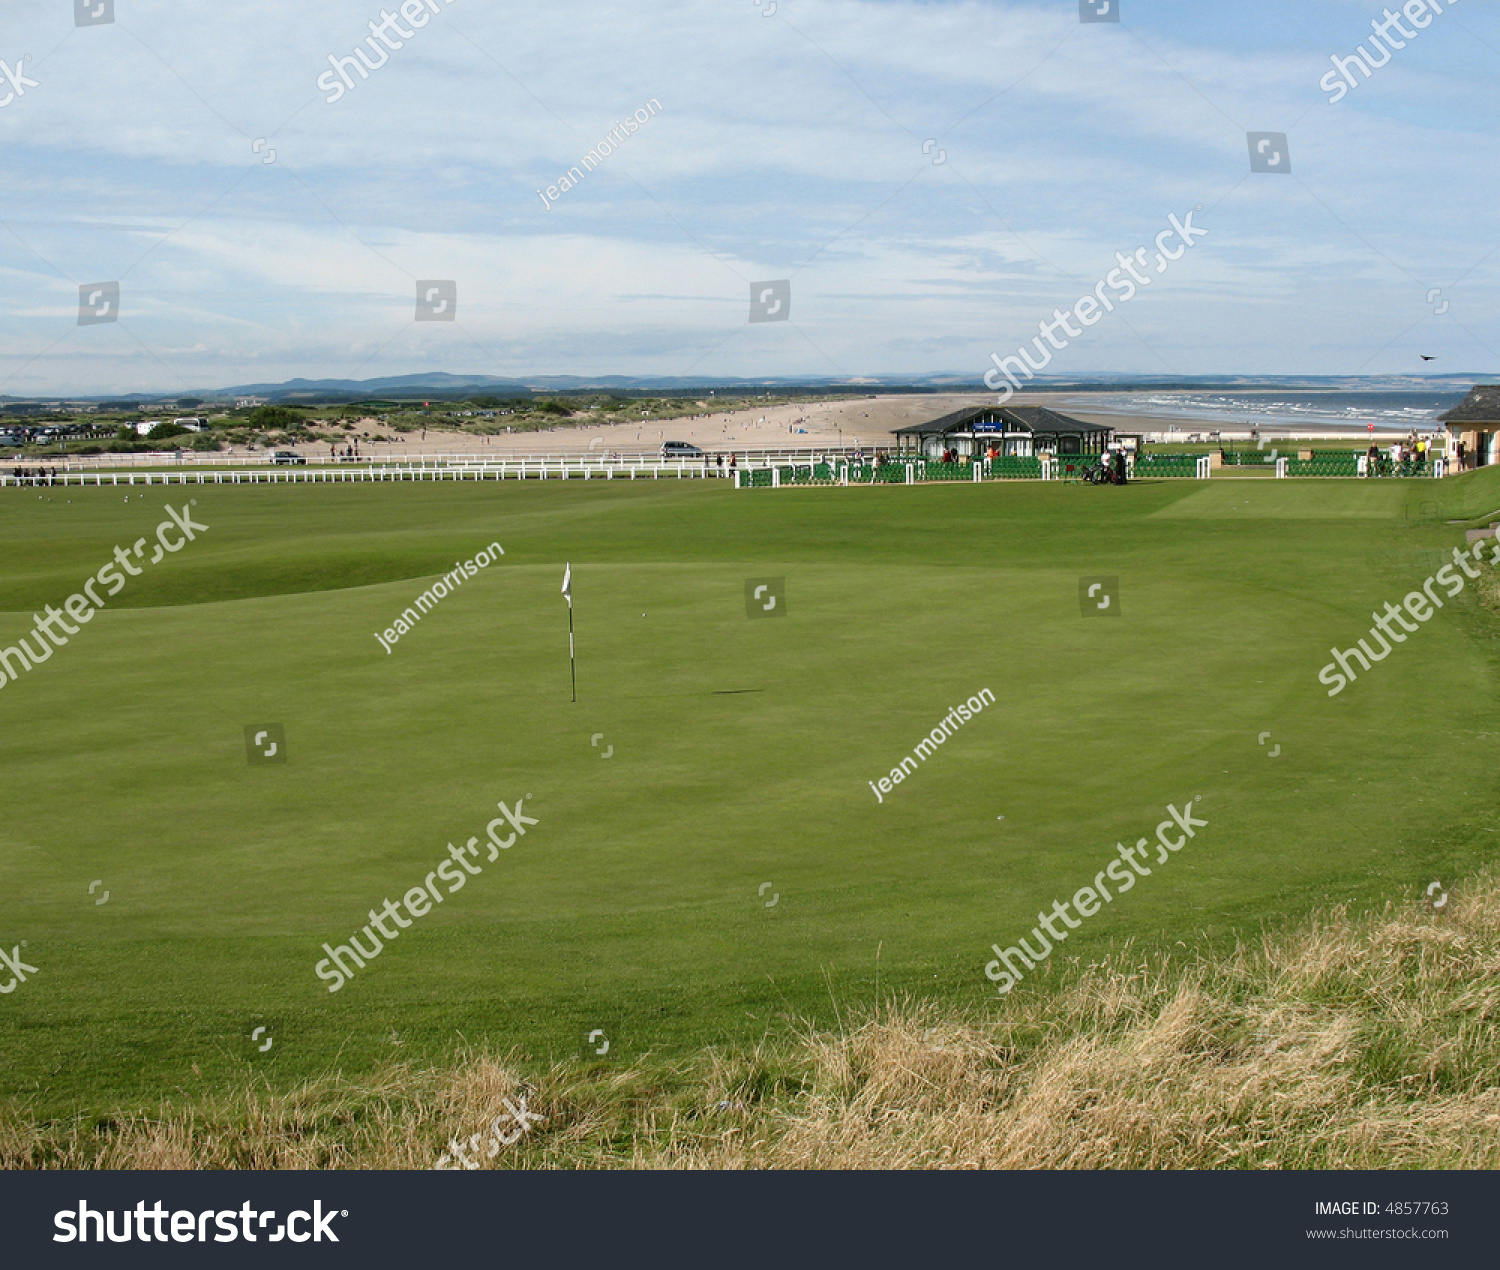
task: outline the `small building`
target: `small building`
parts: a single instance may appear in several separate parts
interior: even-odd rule
[[[899,453],[938,458],[944,450],[955,449],[962,458],[984,453],[992,448],[1004,456],[1030,457],[1046,453],[1061,455],[1100,455],[1110,442],[1115,429],[1085,422],[1039,406],[965,408],[925,423],[895,429]]]
[[[1448,454],[1453,458],[1455,467],[1459,467],[1458,456],[1463,455],[1462,467],[1469,468],[1500,463],[1500,385],[1479,385],[1472,388],[1463,402],[1440,416],[1439,420],[1447,430]]]

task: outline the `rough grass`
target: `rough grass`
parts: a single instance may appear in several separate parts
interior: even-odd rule
[[[748,1051],[707,1053],[680,1064],[643,1062],[624,1070],[572,1062],[537,1071],[520,1055],[463,1054],[446,1070],[393,1065],[357,1082],[332,1074],[284,1092],[251,1086],[206,1102],[163,1101],[154,1115],[36,1123],[13,1109],[0,1116],[0,1168],[261,1169],[433,1168],[451,1139],[476,1140],[469,1157],[484,1168],[1496,1168],[1500,1160],[1500,875],[1487,871],[1455,890],[1440,908],[1419,899],[1356,919],[1336,907],[1252,945],[1196,960],[1130,963],[1131,955],[1085,968],[1053,993],[1013,996],[964,1018],[923,1002],[893,1001],[833,1032],[791,1028]],[[543,1119],[512,1146],[491,1145],[494,1122],[522,1100]]]
[[[1500,568],[1483,562],[1479,567],[1481,575],[1477,583],[1477,590],[1480,601],[1484,607],[1492,612],[1500,613]]]

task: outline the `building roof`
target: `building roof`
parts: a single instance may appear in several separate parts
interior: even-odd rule
[[[917,436],[969,432],[975,424],[999,424],[1008,432],[1022,432],[1037,435],[1054,435],[1067,434],[1084,435],[1113,433],[1114,429],[1107,426],[1088,423],[1039,406],[1002,407],[991,406],[965,408],[929,421],[896,429],[894,434]]]
[[[1439,416],[1439,421],[1447,423],[1486,422],[1500,422],[1500,385],[1479,385],[1472,388],[1464,401],[1452,409]]]

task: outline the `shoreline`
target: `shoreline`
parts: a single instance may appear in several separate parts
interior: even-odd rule
[[[360,459],[381,462],[460,455],[501,458],[543,454],[571,458],[597,454],[655,452],[665,441],[689,442],[711,455],[761,450],[894,449],[896,428],[935,419],[963,408],[996,404],[996,393],[880,394],[830,401],[780,403],[635,423],[567,423],[554,428],[510,433],[480,434],[440,429],[404,434],[391,441],[358,440]],[[1228,420],[1079,407],[1077,392],[1017,393],[1006,406],[1044,406],[1083,421],[1113,428],[1117,433],[1146,435],[1149,444],[1227,445],[1256,435],[1264,440],[1359,442],[1399,439],[1414,429],[1420,433],[1442,431],[1436,420],[1376,422],[1373,432],[1366,421]],[[0,464],[15,466],[80,466],[100,461],[129,464],[128,456],[70,455],[0,458]],[[203,454],[202,462],[263,456],[269,451],[240,446]],[[328,458],[329,442],[274,445],[310,458]]]
[[[929,394],[880,394],[838,401],[773,404],[736,411],[714,411],[668,420],[647,420],[637,424],[571,424],[547,430],[489,436],[430,430],[425,440],[412,433],[403,441],[360,444],[364,457],[466,453],[568,453],[656,450],[665,441],[685,441],[713,454],[755,449],[894,448],[896,428],[935,419],[959,409],[996,404],[994,392]],[[1224,441],[1250,437],[1252,429],[1265,438],[1356,441],[1371,436],[1366,422],[1252,420],[1244,423],[1208,417],[1170,416],[1120,410],[1078,409],[1078,394],[1067,392],[1017,393],[1007,406],[1044,406],[1087,422],[1103,424],[1124,433],[1179,434],[1163,444],[1187,443],[1187,434],[1217,432]],[[1404,437],[1409,430],[1439,431],[1435,420],[1376,422],[1375,437]],[[320,453],[317,445],[294,447],[307,454]]]

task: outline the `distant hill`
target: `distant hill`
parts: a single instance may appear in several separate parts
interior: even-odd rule
[[[477,395],[516,397],[562,393],[607,392],[624,395],[694,393],[719,390],[737,392],[990,392],[978,376],[956,372],[896,376],[818,377],[577,376],[565,375],[518,378],[444,372],[427,372],[361,380],[295,378],[287,381],[250,383],[178,394],[146,393],[40,398],[0,397],[0,402],[29,401],[115,403],[125,407],[142,402],[170,402],[189,394],[211,404],[246,395],[278,402],[338,402],[373,398],[454,400]],[[1495,381],[1490,373],[1452,373],[1391,376],[1240,376],[1236,375],[1160,376],[1103,373],[1072,378],[1040,376],[1027,384],[1027,391],[1105,392],[1138,391],[1328,390],[1399,391],[1466,390],[1474,384]]]

